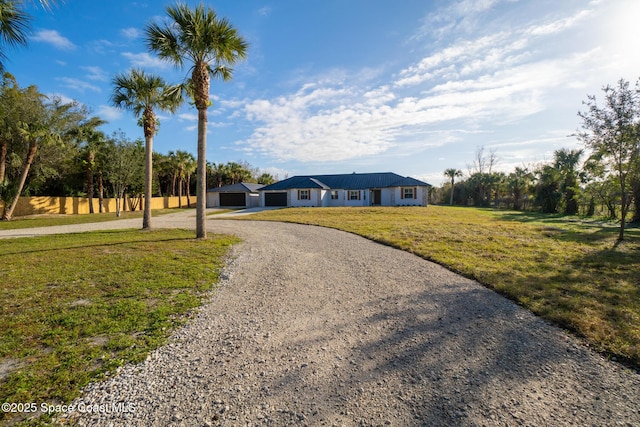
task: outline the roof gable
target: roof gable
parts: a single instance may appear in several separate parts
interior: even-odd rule
[[[207,189],[207,192],[232,193],[247,192],[254,193],[264,187],[264,186],[260,184],[250,183],[238,183],[215,188]]]

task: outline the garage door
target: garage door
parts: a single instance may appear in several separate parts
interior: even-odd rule
[[[265,206],[287,206],[287,192],[277,192],[275,193],[265,193]]]
[[[246,202],[245,193],[220,193],[220,206],[245,206]]]

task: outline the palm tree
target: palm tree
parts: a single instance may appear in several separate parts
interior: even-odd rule
[[[462,177],[462,171],[459,170],[454,168],[449,168],[444,171],[444,176],[450,178],[451,185],[450,204],[451,205],[453,204],[454,190],[455,178],[458,177]]]
[[[564,206],[563,214],[567,215],[574,215],[578,213],[579,208],[577,198],[577,193],[579,189],[578,181],[579,175],[578,167],[583,151],[579,150],[559,149],[554,152],[554,162],[553,167],[558,170],[562,179],[560,190],[563,194]]]
[[[98,117],[93,117],[81,123],[70,131],[70,136],[74,137],[82,146],[82,150],[86,157],[84,161],[86,168],[86,187],[90,214],[94,213],[93,201],[94,187],[94,172],[96,154],[104,140],[104,134],[96,129],[107,122]]]
[[[183,168],[186,180],[186,185],[185,183],[186,188],[187,204],[190,209],[191,206],[191,199],[190,201],[191,194],[190,190],[191,184],[191,177],[197,169],[197,163],[195,157],[191,153],[187,153],[188,155],[185,160]]]
[[[20,142],[26,146],[26,156],[22,164],[20,176],[17,185],[12,201],[6,206],[2,216],[2,221],[11,221],[13,212],[16,207],[30,171],[39,149],[50,144],[60,143],[62,139],[60,135],[55,129],[56,124],[64,121],[74,106],[73,104],[61,104],[55,102],[47,106],[43,103],[38,107],[39,113],[39,120],[31,123],[23,122],[16,124]],[[33,86],[27,89],[37,97],[47,98],[45,96],[37,93],[36,88]]]
[[[198,111],[197,175],[196,232],[197,238],[206,238],[205,220],[206,196],[206,147],[207,109],[210,105],[209,95],[210,85],[210,77],[221,78],[224,82],[232,79],[232,70],[230,66],[245,58],[248,45],[226,18],[219,18],[213,10],[202,3],[193,9],[184,4],[166,7],[167,12],[172,22],[160,24],[154,22],[146,27],[147,47],[162,58],[170,61],[182,69],[186,62],[191,64],[191,77],[187,87],[194,100],[195,106]]]
[[[258,184],[264,185],[268,185],[272,184],[276,182],[274,176],[269,173],[263,172],[257,179]]]
[[[113,80],[114,90],[111,100],[116,107],[133,111],[136,116],[140,118],[140,123],[144,130],[145,142],[145,201],[143,217],[143,229],[151,229],[151,205],[153,176],[152,167],[153,151],[152,146],[158,123],[155,110],[158,109],[170,112],[175,112],[183,102],[181,88],[177,86],[170,86],[160,77],[147,74],[142,70],[134,69],[127,73],[117,75]]]
[[[31,17],[25,12],[18,7],[18,2],[11,0],[0,0],[0,59],[6,59],[6,55],[4,51],[4,45],[11,47],[27,45],[27,34],[30,28],[30,23]],[[3,63],[0,61],[0,71],[4,69]]]
[[[179,150],[174,155],[176,168],[175,175],[178,181],[178,198],[179,208],[182,208],[182,198],[183,194],[182,190],[186,183],[187,187],[186,192],[189,198],[189,191],[188,187],[190,184],[190,176],[195,166],[195,160],[192,154],[185,151]],[[169,155],[173,154],[171,151]]]
[[[221,163],[217,164],[213,163],[210,167],[211,172],[215,182],[215,187],[221,187],[224,185],[231,183],[231,172],[229,164],[223,164]]]
[[[15,0],[0,0],[0,71],[5,70],[1,60],[6,59],[6,55],[3,46],[5,45],[9,47],[24,46],[27,44],[27,34],[30,29],[31,16],[19,7],[24,2]],[[45,9],[49,9],[51,5],[55,3],[55,0],[39,0],[40,5]]]

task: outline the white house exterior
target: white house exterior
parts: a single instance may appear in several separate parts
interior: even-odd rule
[[[427,206],[429,184],[413,178],[403,177],[393,173],[380,173],[358,174],[330,175],[296,176],[259,189],[261,206],[316,207],[345,206]]]
[[[213,188],[207,190],[207,202],[206,204],[208,208],[219,207],[245,207],[247,208],[260,206],[260,195],[258,190],[264,186],[259,184],[247,183],[238,183],[221,187]]]

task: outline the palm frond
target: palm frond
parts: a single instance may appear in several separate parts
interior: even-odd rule
[[[116,75],[113,80],[113,84],[114,90],[111,97],[111,101],[114,106],[134,112],[136,117],[140,117],[147,110],[158,109],[170,112],[175,112],[183,102],[182,96],[184,89],[182,85],[170,85],[162,78],[156,75],[144,73],[144,70],[137,69],[133,69],[128,72]]]
[[[9,46],[27,45],[27,34],[30,29],[31,18],[27,13],[20,9],[15,1],[7,0],[0,0],[0,42]],[[5,57],[4,53],[0,49],[0,57]]]

